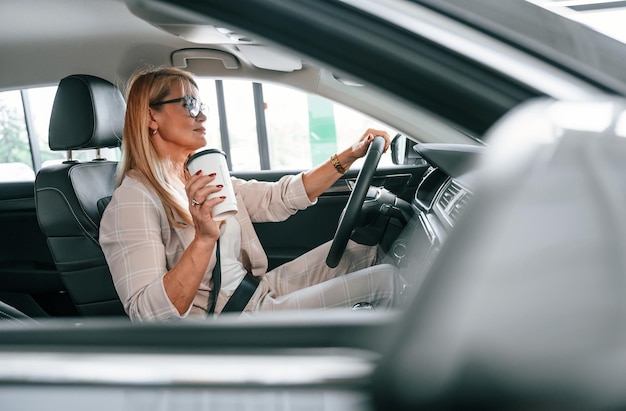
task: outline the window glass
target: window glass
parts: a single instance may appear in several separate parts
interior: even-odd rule
[[[386,130],[392,137],[397,131],[371,118],[351,109],[321,97],[290,88],[267,83],[262,85],[264,106],[260,108],[265,116],[270,164],[271,170],[297,170],[308,169],[329,159],[332,154],[350,147],[369,127]],[[221,143],[222,133],[227,133],[230,152],[230,162],[234,171],[253,171],[260,170],[259,138],[257,128],[254,100],[253,83],[245,80],[222,80],[224,94],[225,116],[226,123],[221,130],[215,79],[201,78],[198,83],[203,101],[208,108],[208,119],[205,125],[207,129],[207,147],[224,149]],[[381,165],[392,165],[390,154],[385,154],[381,160]],[[364,160],[359,160],[351,168],[359,168]]]
[[[0,93],[0,181],[25,181],[34,180],[35,176],[24,115],[20,91],[9,91]]]
[[[31,181],[35,179],[36,172],[43,167],[66,160],[67,151],[51,151],[48,142],[48,132],[51,113],[57,86],[50,86],[20,90],[15,90],[0,93],[0,181]],[[97,157],[96,150],[74,150],[71,158],[82,161],[88,161]],[[110,160],[119,160],[119,149],[107,149],[100,150],[100,157]],[[28,122],[25,112],[30,117]]]
[[[383,123],[345,106],[335,103],[334,106],[336,129],[337,127],[338,143],[340,148],[344,149],[348,147],[352,144],[369,128],[386,131],[392,139],[398,131]],[[389,149],[380,159],[379,165],[384,166],[391,166],[393,163]],[[351,168],[360,168],[364,160],[360,158]]]
[[[271,169],[294,169],[310,168],[312,163],[310,139],[307,96],[302,92],[287,88],[268,84],[263,84],[263,95],[265,103],[265,113],[270,152]]]
[[[269,138],[272,169],[298,169],[309,168],[327,160],[332,154],[350,147],[369,127],[387,131],[392,138],[397,131],[392,128],[354,110],[321,97],[304,93],[300,91],[270,84],[263,84],[263,93],[266,106],[266,120]],[[392,165],[391,157],[387,152],[381,159],[380,165]],[[358,160],[351,168],[359,168],[364,160]]]
[[[346,107],[315,95],[309,95],[298,90],[271,84],[263,84],[264,111],[267,131],[270,168],[274,170],[291,170],[308,169],[326,160],[334,153],[349,147],[368,128],[379,128],[387,131],[393,136],[396,131],[385,125]],[[24,103],[19,89],[0,93],[0,181],[33,180],[39,168],[64,161],[67,155],[65,151],[53,152],[48,147],[48,127],[57,86],[31,88],[24,91]],[[199,79],[201,97],[207,108],[207,147],[222,149],[222,130],[227,131],[232,169],[236,171],[254,171],[260,169],[259,139],[257,129],[252,82],[241,80],[223,81],[226,124],[221,129],[216,84],[213,79]],[[72,152],[73,159],[87,161],[96,157],[95,150],[78,150]],[[119,159],[119,149],[103,149],[100,156],[110,160]],[[31,124],[28,130],[24,110],[24,104],[28,107]],[[390,156],[386,153],[381,160],[382,165],[392,165]],[[31,153],[28,132],[35,151]],[[361,167],[361,159],[352,168]]]
[[[200,94],[202,101],[207,106],[207,111],[205,112],[207,119],[204,126],[206,129],[207,148],[216,148],[223,149],[221,141],[220,124],[219,114],[217,102],[217,97],[215,81],[211,79],[198,79],[198,86],[200,90]]]
[[[54,152],[49,149],[48,140],[48,130],[52,108],[57,88],[56,86],[35,88],[26,90],[27,105],[29,104],[32,121],[32,127],[30,131],[34,140],[38,142],[39,154],[42,167],[63,161],[66,157],[66,151]]]
[[[232,168],[237,171],[260,170],[260,161],[257,134],[252,82],[246,81],[235,81],[223,81],[225,98],[226,115],[229,137]]]

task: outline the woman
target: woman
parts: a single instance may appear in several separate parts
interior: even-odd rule
[[[224,199],[222,195],[205,201],[209,194],[219,192],[222,186],[212,184],[216,175],[209,170],[191,175],[185,172],[185,160],[206,144],[204,123],[207,118],[200,103],[197,84],[189,73],[175,68],[161,68],[135,74],[129,84],[122,151],[118,172],[118,185],[101,221],[100,241],[118,293],[127,313],[133,321],[207,315],[212,306],[219,314],[248,271],[261,281],[243,311],[247,312],[268,310],[349,307],[363,301],[389,307],[393,293],[393,274],[390,269],[375,273],[365,268],[372,265],[376,257],[376,248],[363,246],[350,242],[338,267],[331,270],[323,263],[330,245],[323,245],[269,272],[267,258],[254,231],[253,222],[282,221],[299,210],[315,204],[317,197],[333,184],[356,159],[364,156],[375,134],[386,138],[385,151],[390,143],[386,132],[369,129],[353,146],[312,170],[293,176],[286,176],[274,183],[232,179],[239,209],[238,213],[221,224],[212,219],[212,208]],[[214,285],[211,278],[219,254],[222,283],[216,302],[211,293]],[[219,238],[220,252],[216,253]]]

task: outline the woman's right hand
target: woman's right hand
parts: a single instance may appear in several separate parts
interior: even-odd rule
[[[216,240],[220,236],[219,222],[214,221],[212,215],[213,207],[225,200],[225,196],[218,196],[207,200],[207,196],[220,191],[223,187],[220,185],[211,184],[214,180],[217,174],[201,175],[201,169],[198,173],[191,175],[185,187],[189,202],[189,209],[194,223],[197,239],[209,239]]]

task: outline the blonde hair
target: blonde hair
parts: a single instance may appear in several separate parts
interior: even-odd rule
[[[193,87],[198,88],[197,84],[191,74],[181,69],[168,67],[139,70],[132,76],[128,84],[126,96],[127,105],[123,132],[122,147],[122,154],[117,173],[117,185],[121,183],[131,169],[137,171],[145,182],[153,187],[166,210],[169,223],[176,227],[183,227],[184,223],[192,224],[192,219],[178,189],[181,185],[180,177],[182,165],[174,164],[167,158],[160,158],[155,150],[148,126],[150,117],[149,110],[153,104],[164,99],[175,86],[181,86],[185,90],[189,90]],[[174,213],[178,214],[185,222],[176,221]],[[155,106],[151,108],[158,111],[160,107]]]

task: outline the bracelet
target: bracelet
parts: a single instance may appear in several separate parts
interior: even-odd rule
[[[345,174],[346,170],[347,171],[341,164],[336,153],[330,157],[330,160],[335,169],[341,174]]]

